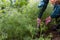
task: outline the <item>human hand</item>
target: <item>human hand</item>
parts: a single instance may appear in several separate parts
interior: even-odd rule
[[[41,19],[39,18],[37,18],[37,27],[39,27],[41,23]]]
[[[51,17],[50,16],[46,18],[45,23],[47,26],[50,21],[51,23]]]

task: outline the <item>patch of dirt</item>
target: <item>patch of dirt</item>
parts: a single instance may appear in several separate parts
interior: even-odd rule
[[[60,40],[60,37],[54,37],[56,38],[52,38],[52,40]]]

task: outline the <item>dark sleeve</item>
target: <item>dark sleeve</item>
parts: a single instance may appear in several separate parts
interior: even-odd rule
[[[40,4],[39,4],[38,8],[40,8],[40,12],[39,13],[38,18],[41,18],[43,14],[43,13],[47,7],[47,6],[49,2],[49,0],[41,0]]]

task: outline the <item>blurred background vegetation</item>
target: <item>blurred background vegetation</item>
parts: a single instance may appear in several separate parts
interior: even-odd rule
[[[39,13],[39,10],[38,5],[40,0],[0,0],[0,40],[34,40],[32,39],[33,35],[37,32],[34,31],[38,30],[36,28],[36,20]],[[43,19],[44,19],[51,14],[52,10],[52,6],[49,4],[46,11],[45,12],[42,18]],[[34,39],[37,40],[44,40],[42,37],[38,39]],[[45,39],[48,40],[48,39],[49,38]]]

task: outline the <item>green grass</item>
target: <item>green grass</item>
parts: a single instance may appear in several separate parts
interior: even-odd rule
[[[38,3],[36,3],[33,5],[32,6],[27,3],[28,2],[24,2],[28,4],[25,5],[22,1],[21,3],[23,3],[20,5],[24,5],[20,7],[19,5],[21,4],[16,4],[12,6],[10,6],[9,2],[8,5],[2,4],[1,3],[0,8],[4,7],[4,9],[0,9],[0,40],[34,40],[32,38],[35,34],[36,32],[34,31],[38,30],[36,28],[36,21],[39,11],[38,7],[37,6]],[[48,7],[44,14],[43,15],[42,20],[43,20],[48,16],[49,16],[52,10],[52,9],[49,5]],[[38,38],[40,39],[36,38],[35,40],[43,40],[45,39],[42,37]],[[48,38],[44,38],[47,40],[49,40],[51,39],[47,37]],[[48,11],[47,12],[47,10],[48,10]],[[50,12],[50,10],[51,10],[51,11]],[[47,16],[47,14],[48,14],[48,15]],[[43,24],[43,23],[42,22],[42,24]]]

